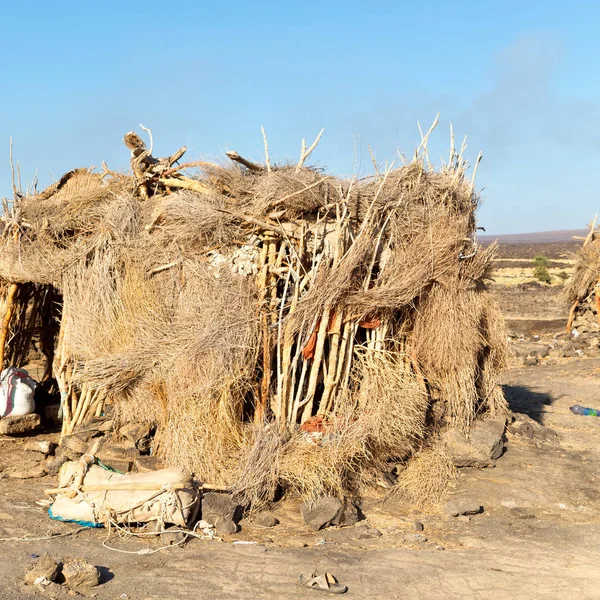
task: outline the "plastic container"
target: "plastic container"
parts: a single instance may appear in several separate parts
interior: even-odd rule
[[[596,416],[596,417],[600,416],[600,410],[585,407],[578,405],[570,406],[570,410],[575,414],[587,416]]]

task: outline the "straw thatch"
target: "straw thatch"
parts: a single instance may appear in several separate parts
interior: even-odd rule
[[[579,326],[583,325],[587,327],[592,326],[597,332],[600,318],[600,237],[596,228],[597,217],[589,224],[590,230],[581,247],[575,255],[575,264],[573,273],[564,290],[564,294],[570,306],[567,330],[571,331],[573,325]]]
[[[131,136],[133,177],[109,172],[72,171],[43,193],[21,198],[5,220],[0,276],[9,285],[34,285],[53,290],[62,303],[53,372],[62,395],[65,433],[112,402],[121,420],[146,420],[157,426],[158,450],[168,464],[187,465],[203,480],[232,486],[246,503],[270,501],[283,487],[303,493],[357,493],[362,485],[374,482],[388,461],[408,461],[412,455],[435,457],[436,473],[448,470],[430,441],[448,424],[467,430],[476,416],[505,410],[505,402],[495,377],[504,363],[506,337],[499,312],[485,289],[495,250],[474,244],[477,199],[462,156],[452,152],[447,164],[433,170],[422,147],[411,163],[364,180],[344,179],[302,166],[310,148],[298,165],[258,165],[229,152],[235,163],[224,165],[201,163],[198,177],[183,177],[173,158],[156,160]],[[405,482],[421,480],[408,472]]]

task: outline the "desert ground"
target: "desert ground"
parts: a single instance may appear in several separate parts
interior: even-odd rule
[[[363,501],[363,519],[353,526],[311,531],[301,519],[297,503],[287,501],[274,511],[281,523],[274,528],[260,528],[242,519],[240,532],[217,541],[195,539],[154,552],[166,544],[164,540],[120,537],[116,532],[51,521],[38,502],[56,481],[50,477],[23,479],[10,477],[11,469],[27,460],[31,452],[23,447],[30,437],[6,437],[0,441],[0,535],[4,560],[0,561],[0,598],[49,598],[48,593],[23,585],[26,568],[46,552],[56,559],[81,558],[100,568],[102,582],[84,595],[100,599],[161,600],[192,598],[309,598],[320,594],[297,585],[298,574],[329,571],[348,587],[348,598],[445,599],[600,599],[599,547],[600,525],[600,439],[597,418],[574,415],[568,408],[575,404],[600,407],[600,359],[591,351],[568,357],[556,350],[529,366],[523,363],[531,347],[550,345],[564,329],[568,309],[561,296],[563,281],[557,273],[570,273],[575,242],[501,243],[496,276],[490,286],[506,317],[514,351],[511,367],[503,373],[504,390],[512,411],[529,425],[525,430],[507,429],[504,453],[492,469],[464,468],[444,501],[469,498],[484,507],[479,515],[450,517],[441,505],[418,511],[395,496],[383,492]],[[551,285],[539,284],[532,278],[533,258],[541,253],[550,260]],[[55,439],[58,433],[38,434],[37,439]],[[66,597],[76,593],[59,590]]]

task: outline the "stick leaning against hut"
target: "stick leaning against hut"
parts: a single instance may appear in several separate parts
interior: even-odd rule
[[[412,162],[363,180],[338,178],[305,165],[319,138],[309,148],[304,141],[299,163],[261,165],[230,151],[228,165],[199,162],[177,165],[186,148],[165,159],[155,159],[136,133],[124,138],[131,151],[133,177],[112,172],[72,171],[43,193],[19,199],[16,235],[4,235],[0,277],[7,283],[4,316],[12,323],[10,286],[34,285],[40,290],[52,290],[60,309],[60,330],[56,333],[52,370],[62,397],[64,435],[113,403],[120,421],[145,419],[157,426],[158,451],[168,464],[186,465],[204,480],[232,486],[246,503],[270,501],[281,487],[307,495],[320,493],[351,494],[373,481],[388,461],[404,462],[428,448],[442,428],[452,425],[467,430],[476,415],[505,410],[505,401],[495,378],[505,361],[505,333],[499,313],[484,287],[496,248],[483,249],[474,243],[477,197],[462,154],[453,150],[437,172],[427,161],[427,133]],[[192,166],[200,171],[194,177],[182,174]]]

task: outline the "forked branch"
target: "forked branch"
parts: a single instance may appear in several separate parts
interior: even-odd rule
[[[324,131],[322,128],[315,140],[311,146],[307,150],[306,145],[306,139],[302,140],[301,156],[296,168],[297,172],[302,168],[305,162],[317,146]]]

